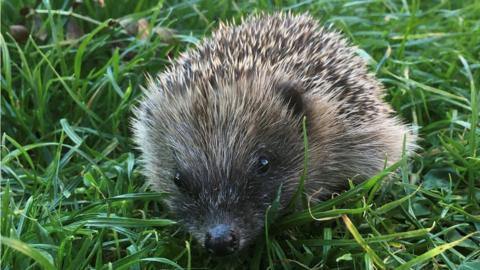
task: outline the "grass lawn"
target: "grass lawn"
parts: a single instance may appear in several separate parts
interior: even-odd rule
[[[1,200],[1,269],[233,269],[456,269],[467,270],[480,269],[480,136],[479,117],[480,61],[480,0],[451,0],[265,1],[150,1],[4,0],[1,4]],[[133,149],[129,127],[130,110],[141,94],[146,75],[162,71],[173,58],[211,32],[221,20],[233,20],[249,14],[275,10],[307,11],[324,23],[342,31],[358,48],[359,54],[367,60],[370,69],[387,87],[386,98],[406,122],[419,126],[420,149],[414,158],[397,163],[399,173],[385,177],[386,172],[332,199],[312,207],[311,212],[299,211],[269,222],[266,231],[251,248],[235,256],[216,258],[211,256],[174,222],[162,206],[161,198],[169,195],[150,192],[138,165],[138,152]]]

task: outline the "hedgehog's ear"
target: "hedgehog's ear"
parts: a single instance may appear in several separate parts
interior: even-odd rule
[[[305,107],[304,100],[302,94],[304,92],[302,87],[298,83],[289,81],[290,82],[283,82],[279,84],[278,88],[281,95],[285,102],[288,106],[290,110],[292,110],[295,115],[300,116],[305,116]]]

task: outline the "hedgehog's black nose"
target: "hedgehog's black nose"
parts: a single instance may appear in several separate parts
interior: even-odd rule
[[[238,249],[239,245],[238,233],[230,226],[225,224],[220,224],[215,226],[206,233],[205,240],[205,248],[209,251],[213,253],[218,256],[224,256],[228,254],[232,253]]]

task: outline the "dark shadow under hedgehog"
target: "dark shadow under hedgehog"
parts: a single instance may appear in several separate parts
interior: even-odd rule
[[[262,231],[266,209],[272,202],[281,184],[281,206],[285,207],[296,190],[303,170],[302,118],[306,115],[310,161],[305,190],[308,195],[318,191],[318,199],[327,199],[334,193],[344,189],[349,178],[360,182],[378,173],[386,164],[400,160],[405,136],[407,154],[415,147],[415,135],[393,115],[391,107],[382,100],[383,86],[368,72],[364,62],[338,33],[325,30],[310,15],[274,14],[248,18],[239,26],[222,24],[215,32],[196,47],[185,52],[165,71],[149,81],[145,97],[136,109],[133,121],[134,139],[140,151],[145,174],[153,190],[172,193],[166,201],[169,208],[192,235],[209,250],[219,255],[230,253],[245,247]]]

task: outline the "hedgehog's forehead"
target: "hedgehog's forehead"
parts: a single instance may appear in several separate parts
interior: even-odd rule
[[[216,157],[219,159],[232,158],[244,159],[269,140],[270,132],[276,129],[276,125],[283,122],[279,117],[285,117],[284,104],[269,91],[262,89],[254,89],[237,85],[236,87],[228,86],[203,92],[199,89],[192,89],[173,95],[163,103],[163,113],[158,120],[165,124],[164,128],[168,130],[168,142],[180,153],[184,153],[198,155],[203,154]]]
[[[174,106],[178,112],[172,112],[171,119],[174,123],[170,123],[170,131],[171,139],[185,145],[211,151],[223,149],[234,149],[240,145],[245,147],[256,143],[259,135],[261,135],[262,117],[269,117],[268,113],[262,112],[261,104],[253,101],[241,98],[235,99],[228,95],[222,97],[220,93],[206,97],[199,95],[193,95],[186,97],[180,97],[183,101],[176,99],[183,106]]]

